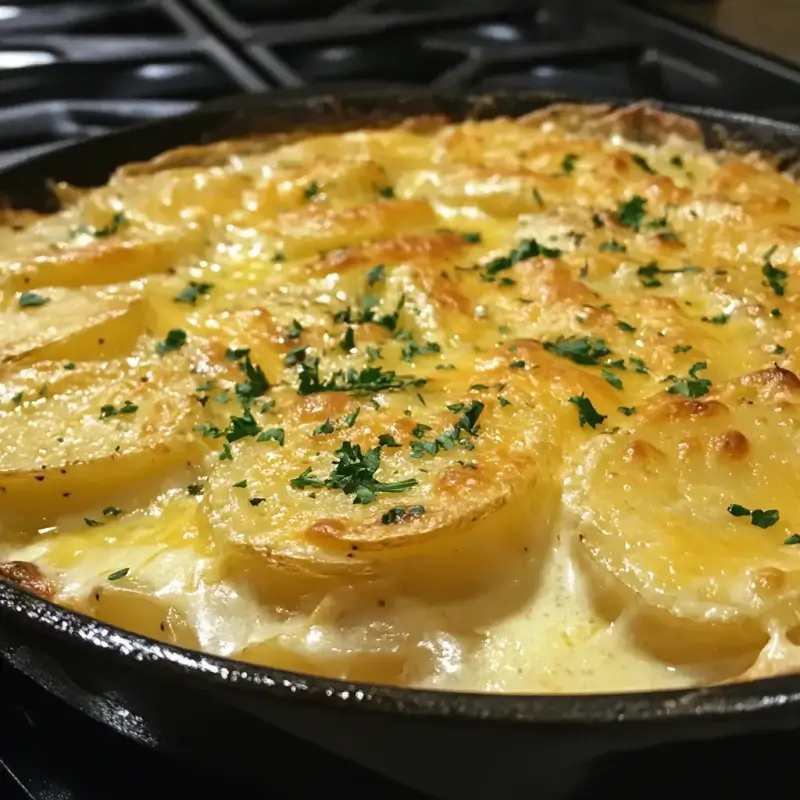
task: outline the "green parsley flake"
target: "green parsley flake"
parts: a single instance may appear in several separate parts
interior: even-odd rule
[[[721,313],[712,317],[707,317],[705,316],[701,317],[701,321],[712,324],[719,325],[726,325],[729,319],[729,314]]]
[[[348,327],[347,330],[339,343],[340,349],[347,353],[355,349],[355,335],[353,327]]]
[[[624,387],[620,378],[609,371],[605,369],[601,369],[601,374],[604,379],[613,387],[620,390]]]
[[[385,266],[382,264],[378,264],[369,270],[366,277],[367,283],[370,286],[385,280]]]
[[[213,284],[190,281],[188,285],[177,295],[173,299],[175,302],[195,305],[200,296],[207,296],[213,287]]]
[[[727,507],[728,513],[735,517],[750,517],[751,525],[764,529],[771,527],[776,524],[780,517],[779,511],[775,509],[764,510],[758,509],[751,510],[738,504],[732,504]]]
[[[578,408],[580,428],[587,425],[594,429],[608,417],[599,413],[594,407],[591,401],[582,394],[568,398],[568,402],[574,405]]]
[[[125,577],[129,574],[129,568],[125,567],[118,570],[108,575],[107,580],[110,581],[116,581],[121,579]]]
[[[697,398],[707,394],[711,385],[711,381],[707,379],[698,378],[696,372],[707,369],[707,362],[697,362],[688,370],[689,378],[676,379],[673,385],[667,389],[667,392],[673,394],[679,394],[689,398]]]
[[[302,326],[295,318],[287,328],[284,334],[286,338],[291,339],[299,339],[303,331]]]
[[[187,491],[190,496],[201,496],[203,493],[203,487],[197,484],[191,484],[187,486]]]
[[[396,195],[395,194],[395,189],[391,186],[379,187],[378,192],[379,196],[386,199],[394,199]]]
[[[507,256],[499,256],[484,265],[481,275],[481,279],[487,282],[493,282],[497,280],[497,274],[503,271],[511,269],[518,263],[535,257],[542,256],[553,258],[558,258],[564,253],[560,249],[547,247],[539,244],[536,239],[522,239],[516,247],[511,250]]]
[[[186,344],[187,338],[186,332],[180,329],[171,329],[168,333],[166,337],[163,341],[157,343],[156,348],[156,352],[159,356],[163,356],[168,353],[180,350]]]
[[[638,232],[646,214],[646,208],[647,200],[640,196],[636,195],[628,201],[623,203],[618,206],[617,213],[618,220],[621,225],[632,229],[636,232]]]
[[[617,324],[618,329],[624,332],[628,332],[630,333],[635,332],[636,328],[628,323],[620,320]]]
[[[385,525],[402,523],[414,519],[418,518],[424,514],[426,509],[421,505],[415,505],[407,507],[402,507],[398,506],[390,508],[387,512],[382,515],[381,522]]]
[[[334,426],[331,422],[330,419],[326,419],[323,423],[313,430],[312,435],[316,436],[319,435],[330,434],[334,432]]]
[[[117,516],[122,513],[120,509],[114,506],[111,506],[104,508],[102,512],[104,516]]]
[[[47,297],[36,292],[27,291],[21,293],[18,300],[18,305],[23,308],[34,307],[40,307],[45,305],[50,302],[50,298]]]
[[[243,479],[233,484],[234,489],[235,488],[246,488],[248,483],[247,479]]]
[[[564,157],[561,163],[561,170],[564,175],[570,175],[574,171],[575,165],[579,157],[576,153],[567,153]]]
[[[464,241],[470,244],[476,244],[482,242],[482,234],[479,232],[465,232],[461,234]]]
[[[623,244],[619,243],[615,240],[611,240],[602,243],[599,248],[600,252],[627,252],[627,247]]]
[[[554,342],[543,342],[543,348],[547,351],[570,360],[577,364],[595,366],[602,362],[598,360],[612,353],[607,346],[604,340],[600,338],[594,339],[587,337],[567,337],[559,336]]]
[[[263,432],[257,437],[256,441],[259,442],[276,441],[280,446],[284,446],[285,440],[285,433],[283,428],[276,427],[267,430]]]
[[[785,292],[785,284],[789,274],[785,270],[774,267],[771,262],[771,258],[778,246],[773,246],[764,254],[764,263],[762,267],[762,273],[766,279],[764,284],[770,287],[776,295],[783,296]]]
[[[644,157],[638,154],[631,154],[631,161],[644,171],[649,174],[655,174],[655,172],[647,161]]]
[[[620,406],[617,410],[621,413],[626,416],[630,416],[637,412],[635,407],[626,407]]]
[[[316,201],[320,196],[322,188],[320,184],[316,181],[312,181],[303,191],[303,196],[306,201]]]
[[[376,479],[375,474],[380,466],[381,453],[384,445],[380,444],[363,452],[360,445],[345,441],[335,453],[337,458],[334,462],[334,468],[328,477],[322,480],[314,476],[310,467],[298,476],[290,480],[290,484],[293,488],[301,490],[307,488],[326,488],[330,490],[340,490],[346,495],[354,495],[353,504],[368,504],[375,500],[379,493],[396,493],[408,491],[417,485],[418,481],[412,478],[393,482],[383,482]]]

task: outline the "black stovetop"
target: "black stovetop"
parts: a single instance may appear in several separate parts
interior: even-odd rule
[[[62,143],[186,111],[219,96],[297,86],[366,80],[477,90],[533,88],[590,97],[648,97],[755,112],[800,121],[800,70],[622,0],[228,0],[13,0],[0,6],[0,167]],[[276,733],[263,747],[271,764],[314,763],[302,776],[272,768],[264,787],[240,787],[223,771],[204,773],[143,748],[88,720],[0,664],[0,800],[92,800],[114,796],[119,800],[161,793],[187,797],[202,791],[228,796],[316,797],[338,791],[377,794],[384,800],[420,797],[288,736]],[[792,738],[761,737],[675,751],[676,771],[661,786],[694,786],[700,780],[728,778],[728,796],[757,776],[761,792],[787,787],[793,776],[779,768],[793,762]],[[612,765],[599,771],[580,797],[596,797],[604,790],[639,795],[637,783],[621,784],[629,770]],[[756,748],[767,754],[769,775],[757,768]],[[633,772],[646,775],[654,771],[642,754]]]

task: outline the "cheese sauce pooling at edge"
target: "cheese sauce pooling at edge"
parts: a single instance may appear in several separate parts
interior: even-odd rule
[[[119,170],[105,187],[83,192],[61,186],[65,210],[51,217],[15,213],[0,236],[0,576],[108,622],[169,642],[262,664],[355,680],[495,692],[604,692],[693,686],[795,669],[800,569],[799,381],[795,375],[800,247],[800,191],[760,156],[706,151],[691,122],[648,109],[559,106],[522,118],[456,124],[416,119],[396,128],[189,148]]]

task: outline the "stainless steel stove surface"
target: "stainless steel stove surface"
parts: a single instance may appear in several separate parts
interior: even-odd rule
[[[58,144],[187,111],[215,97],[312,84],[369,80],[481,90],[534,88],[584,97],[650,97],[743,110],[800,121],[800,67],[752,53],[706,28],[696,29],[635,2],[592,0],[257,0],[80,0],[69,2],[20,0],[0,6],[0,167]],[[222,764],[201,774],[198,767],[168,760],[85,718],[0,664],[0,769],[0,800],[81,800],[139,798],[157,793],[190,796],[203,791],[226,797],[316,797],[338,791],[378,794],[385,800],[420,797],[282,733],[261,734],[253,749],[266,764],[263,786],[239,786]],[[705,779],[734,798],[750,791],[757,775],[761,792],[790,785],[795,736],[769,735],[674,749],[675,772],[660,775],[647,753],[625,764],[603,763],[578,797],[596,797],[604,790],[652,797]],[[643,774],[653,781],[652,791],[641,784]]]

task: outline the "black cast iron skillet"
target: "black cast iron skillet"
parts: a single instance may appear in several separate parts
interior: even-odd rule
[[[578,696],[511,696],[440,692],[347,683],[240,663],[170,646],[91,620],[0,581],[0,654],[42,686],[93,717],[150,746],[224,765],[226,772],[260,778],[267,794],[270,773],[288,766],[274,763],[264,748],[267,726],[280,728],[438,798],[556,797],[580,780],[589,765],[600,757],[669,742],[687,742],[800,727],[800,676],[774,678],[736,685],[680,691]],[[252,134],[292,130],[330,130],[390,122],[413,114],[443,113],[455,119],[518,115],[560,99],[534,92],[467,96],[401,88],[361,88],[327,92],[299,90],[224,100],[194,113],[63,148],[15,166],[0,174],[0,190],[15,206],[51,210],[58,206],[46,179],[65,180],[78,185],[102,185],[117,165],[154,156],[169,148]],[[698,120],[711,147],[736,143],[794,158],[800,147],[800,127],[751,116],[653,103]],[[302,796],[302,769],[314,769],[314,764],[297,765],[298,795]]]

